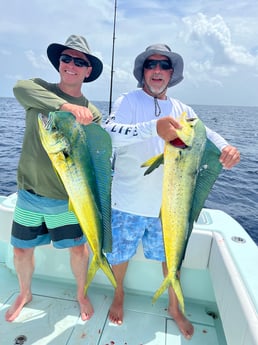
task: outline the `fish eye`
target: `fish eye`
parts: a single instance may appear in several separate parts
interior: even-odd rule
[[[68,150],[66,149],[64,149],[63,152],[64,157],[67,158],[71,155],[70,154]]]

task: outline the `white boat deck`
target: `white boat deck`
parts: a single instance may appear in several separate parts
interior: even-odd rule
[[[22,311],[17,319],[12,323],[5,322],[5,313],[19,293],[18,284],[13,265],[13,255],[10,238],[13,210],[16,199],[15,195],[6,198],[0,196],[0,345],[22,344],[27,345],[178,345],[186,344],[197,345],[258,345],[258,290],[257,267],[254,263],[258,262],[257,246],[239,224],[224,212],[216,210],[203,210],[194,228],[182,267],[180,277],[185,300],[186,315],[194,325],[195,331],[193,338],[189,341],[183,338],[173,320],[167,313],[167,297],[164,293],[153,306],[151,297],[163,280],[160,263],[145,259],[140,245],[135,256],[130,262],[125,281],[126,291],[123,326],[116,326],[109,322],[108,313],[113,298],[113,288],[101,270],[98,271],[89,289],[89,295],[95,310],[93,317],[84,323],[80,318],[76,296],[76,288],[69,262],[69,252],[64,250],[57,252],[51,245],[39,247],[35,252],[36,260],[35,272],[32,283],[33,299]]]
[[[184,344],[199,345],[226,345],[220,322],[208,314],[213,309],[204,305],[198,305],[186,301],[186,315],[194,323],[195,331],[194,336],[190,342],[182,337],[175,324],[166,312],[167,298],[160,298],[153,306],[151,302],[151,296],[132,294],[128,292],[125,299],[125,314],[123,326],[114,325],[108,321],[108,312],[112,299],[112,289],[107,289],[91,286],[89,290],[89,295],[95,310],[93,317],[88,321],[84,322],[80,319],[78,306],[75,296],[75,285],[67,283],[58,283],[34,278],[32,287],[33,293],[33,300],[22,311],[17,319],[13,323],[6,322],[4,316],[7,309],[17,296],[18,292],[18,283],[16,277],[4,264],[0,264],[0,274],[1,278],[0,285],[0,344],[7,345],[19,344],[30,345],[44,345],[48,344],[55,345],[136,345],[180,345]]]

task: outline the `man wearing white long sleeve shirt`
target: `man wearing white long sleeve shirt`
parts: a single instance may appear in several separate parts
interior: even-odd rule
[[[115,161],[112,189],[112,206],[113,252],[107,254],[117,280],[117,286],[109,314],[110,321],[120,325],[123,321],[123,300],[124,296],[123,283],[129,260],[135,253],[140,240],[142,242],[146,258],[157,260],[162,262],[164,277],[167,272],[161,226],[159,216],[161,205],[163,167],[160,167],[145,177],[141,164],[150,158],[163,152],[165,141],[170,141],[177,138],[176,130],[181,128],[177,120],[184,110],[189,118],[197,117],[192,108],[173,98],[166,96],[167,88],[175,85],[183,79],[183,59],[179,54],[172,52],[167,45],[156,44],[149,47],[135,58],[134,74],[141,88],[121,96],[115,103],[112,113],[106,122],[105,127],[112,137]],[[222,151],[220,160],[225,168],[230,168],[239,162],[240,156],[238,150],[229,144],[218,134],[206,128],[207,137]],[[168,312],[173,318],[182,334],[188,339],[192,337],[194,330],[192,325],[185,317],[179,308],[177,299],[173,289],[169,287],[169,303]]]

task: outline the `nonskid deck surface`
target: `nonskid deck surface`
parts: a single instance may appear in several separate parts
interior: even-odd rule
[[[22,311],[17,319],[13,323],[6,322],[4,316],[7,309],[17,296],[18,292],[18,285],[16,277],[1,263],[0,268],[0,344],[7,345],[19,344],[30,345],[130,345],[180,345],[184,344],[199,345],[225,345],[224,340],[217,339],[220,335],[216,330],[217,321],[208,315],[209,307],[192,303],[186,303],[186,315],[194,323],[195,333],[190,342],[184,339],[180,334],[174,322],[167,314],[167,298],[160,298],[153,306],[150,296],[137,295],[126,293],[124,322],[122,326],[116,326],[108,321],[108,312],[112,299],[113,291],[90,286],[89,295],[95,311],[93,317],[88,321],[84,322],[80,319],[78,306],[75,295],[75,286],[64,283],[57,283],[34,278],[32,287],[33,291],[33,300]]]

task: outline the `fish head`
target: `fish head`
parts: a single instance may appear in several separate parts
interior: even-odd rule
[[[175,143],[172,142],[171,144],[176,146],[180,146],[181,148],[190,147],[191,147],[194,139],[195,133],[195,127],[199,120],[196,116],[196,118],[188,118],[186,112],[184,112],[180,115],[179,120],[179,122],[182,128],[177,130],[176,132],[177,132],[178,137],[175,141]]]
[[[58,127],[55,121],[55,117],[54,117],[51,112],[48,116],[42,115],[44,114],[39,114],[38,117],[39,131],[42,144],[48,154],[55,154],[63,152],[64,155],[69,155],[70,150],[71,150],[69,141],[68,140],[63,134],[61,130]]]

